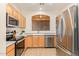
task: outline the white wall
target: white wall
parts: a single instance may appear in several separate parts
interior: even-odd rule
[[[4,3],[2,5],[0,2],[0,56],[3,55],[1,56],[6,55],[6,8],[5,10],[6,7]]]
[[[45,14],[49,16],[50,16],[50,31],[44,31],[42,32],[52,33],[56,33],[56,22],[55,17],[54,17],[52,12],[50,11],[41,11],[43,12],[35,11],[27,11],[25,15],[26,15],[26,31],[27,33],[31,32],[35,32],[36,31],[32,31],[32,16],[38,14],[43,13],[41,14]]]

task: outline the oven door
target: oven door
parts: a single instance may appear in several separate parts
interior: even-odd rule
[[[15,49],[16,47],[15,54],[17,56],[21,56],[21,55],[23,52],[25,47],[24,46],[24,40],[20,40],[16,42],[16,44]]]

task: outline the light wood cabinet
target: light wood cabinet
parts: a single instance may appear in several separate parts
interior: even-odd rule
[[[18,20],[18,11],[14,9],[13,13],[13,17],[17,20]]]
[[[33,35],[32,39],[33,37],[33,47],[39,47],[39,39],[37,35]]]
[[[7,56],[15,56],[15,52],[16,51],[12,50],[8,53],[7,52]]]
[[[20,10],[15,9],[11,4],[7,4],[6,8],[6,12],[11,16],[17,20],[19,21],[19,27],[21,28],[25,28],[26,26],[26,19],[22,14],[22,13],[18,11]]]
[[[25,38],[25,48],[32,47],[38,47],[36,48],[40,47],[42,48],[47,46],[45,44],[47,43],[44,35],[31,35]],[[50,37],[53,37],[51,41],[50,42],[51,44],[50,45],[52,44],[53,47],[56,47],[56,35]],[[49,40],[50,40],[50,39],[49,38]],[[52,42],[53,43],[51,43],[51,42]]]
[[[32,40],[32,36],[29,36],[25,38],[25,48],[30,47],[34,46],[33,45]]]
[[[15,56],[15,44],[13,44],[9,46],[6,48],[6,55],[9,56]]]
[[[18,15],[19,23],[19,27],[21,28],[25,28],[26,26],[26,18],[20,14]]]
[[[19,26],[21,29],[22,25],[22,18],[20,13],[19,15]]]
[[[39,45],[37,46],[41,47],[44,47],[44,41],[45,39],[43,35],[42,35],[40,36],[39,37],[39,41],[38,39],[39,43],[38,41]]]
[[[13,16],[13,8],[11,4],[7,4],[6,8],[6,12],[11,16]]]
[[[25,38],[25,48],[32,47],[44,47],[44,36],[40,35],[42,36],[34,35],[33,36],[29,36]]]

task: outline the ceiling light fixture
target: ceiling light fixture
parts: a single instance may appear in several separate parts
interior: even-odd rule
[[[42,9],[42,5],[43,7],[44,3],[40,3],[40,7],[39,9],[41,12]]]
[[[40,3],[41,6],[45,4],[44,3]]]

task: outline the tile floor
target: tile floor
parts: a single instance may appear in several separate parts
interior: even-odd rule
[[[56,48],[30,48],[26,49],[23,53],[22,56],[56,56]]]

